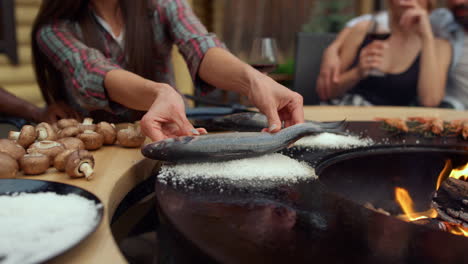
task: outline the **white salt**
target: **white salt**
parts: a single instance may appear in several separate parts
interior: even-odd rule
[[[360,138],[355,136],[347,135],[340,135],[329,133],[322,133],[317,135],[305,137],[296,142],[294,146],[301,148],[324,149],[347,149],[355,147],[363,147],[371,145],[375,143],[369,138]]]
[[[98,224],[98,209],[103,205],[96,205],[94,201],[79,196],[75,194],[64,195],[60,195],[53,193],[39,193],[33,194],[22,193],[11,196],[0,196],[0,263],[5,264],[21,263],[22,264],[42,262],[60,253],[69,248],[86,236]]]
[[[257,182],[265,180],[269,181],[286,182],[296,182],[302,179],[316,179],[315,170],[303,162],[297,161],[284,155],[275,153],[268,155],[252,158],[243,159],[223,162],[209,163],[179,164],[175,165],[163,165],[158,176],[159,180],[163,182],[170,177],[180,182],[190,179],[198,178],[211,179],[224,179],[230,182],[253,181]]]

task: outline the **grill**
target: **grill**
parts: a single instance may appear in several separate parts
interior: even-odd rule
[[[350,122],[348,129],[353,133],[363,133],[378,142],[376,146],[351,150],[329,150],[313,152],[304,152],[298,149],[286,150],[285,154],[306,161],[315,167],[320,180],[305,181],[294,184],[267,184],[263,187],[248,188],[248,184],[235,186],[225,183],[206,180],[194,180],[189,189],[170,182],[156,182],[156,192],[161,222],[159,233],[161,260],[176,263],[330,263],[468,263],[468,239],[425,226],[409,223],[366,208],[363,204],[370,203],[393,214],[401,213],[393,194],[395,187],[402,187],[411,192],[416,210],[423,211],[429,209],[437,178],[448,158],[457,166],[468,162],[467,144],[456,138],[422,138],[416,135],[394,135],[382,130],[379,123],[369,122]]]

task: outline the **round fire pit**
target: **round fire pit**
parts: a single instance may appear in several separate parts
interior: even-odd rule
[[[320,180],[309,180],[291,184],[269,184],[265,187],[247,188],[243,185],[234,185],[198,180],[189,185],[182,185],[167,181],[156,183],[156,192],[161,221],[161,226],[159,230],[161,261],[175,263],[344,263],[468,263],[468,239],[426,227],[402,221],[392,216],[387,216],[366,208],[362,204],[369,203],[393,213],[399,210],[393,198],[394,188],[398,186],[409,190],[419,211],[428,210],[437,177],[444,165],[445,159],[451,159],[455,164],[468,162],[468,153],[461,150],[425,147],[387,147],[383,146],[349,151],[338,151],[324,158],[315,156],[319,161],[309,161],[319,164],[315,167]]]

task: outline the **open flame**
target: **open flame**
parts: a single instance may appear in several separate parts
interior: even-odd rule
[[[398,216],[399,219],[410,222],[417,221],[422,219],[437,218],[438,214],[435,209],[431,209],[427,211],[423,212],[416,212],[414,209],[414,204],[413,200],[410,195],[406,189],[399,187],[395,187],[395,198],[404,213],[403,215]],[[444,167],[439,176],[436,185],[436,190],[439,189],[443,181],[450,177],[466,181],[468,178],[468,164],[460,168],[453,169],[451,160],[447,160]],[[446,227],[447,231],[453,234],[468,237],[468,229],[458,225],[452,224],[447,222],[443,222]]]
[[[395,188],[395,196],[396,200],[402,209],[405,215],[401,215],[397,218],[410,222],[429,218],[436,218],[437,216],[437,212],[435,209],[431,209],[427,211],[423,212],[415,212],[414,208],[414,204],[412,199],[407,190],[403,188],[399,187]]]
[[[466,165],[460,168],[454,169],[451,172],[449,176],[449,178],[455,178],[455,179],[467,181],[468,179],[468,162]]]

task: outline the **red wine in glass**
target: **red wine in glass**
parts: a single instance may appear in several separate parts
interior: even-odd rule
[[[251,64],[252,67],[263,73],[271,73],[275,71],[278,67],[278,64]]]
[[[371,40],[377,40],[384,41],[390,38],[391,34],[392,33],[368,33],[368,38]]]
[[[250,55],[248,60],[250,65],[259,71],[265,74],[268,74],[274,71],[278,68],[278,52],[277,45],[275,39],[271,38],[258,38],[254,40],[251,50]]]

